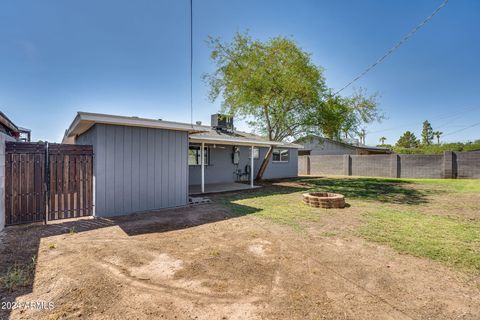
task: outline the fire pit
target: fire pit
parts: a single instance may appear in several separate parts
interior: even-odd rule
[[[343,195],[334,193],[320,192],[312,192],[303,194],[303,202],[308,205],[312,207],[321,208],[345,208],[345,199]]]

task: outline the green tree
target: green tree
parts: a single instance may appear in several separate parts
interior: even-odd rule
[[[436,131],[434,132],[433,133],[433,137],[434,135],[437,139],[437,144],[440,144],[440,138],[443,134],[444,133],[440,131]]]
[[[406,131],[399,139],[396,144],[396,147],[403,148],[416,148],[419,146],[419,142],[414,133],[410,132],[411,131]]]
[[[316,117],[310,119],[313,121],[310,130],[313,130],[312,134],[320,134],[332,139],[341,140],[342,137],[346,139],[350,137],[361,136],[365,133],[362,130],[362,125],[377,121],[382,121],[383,115],[378,108],[378,100],[376,94],[368,96],[363,88],[355,91],[350,97],[343,97],[330,93],[326,94],[324,99],[319,104],[317,110]]]
[[[388,139],[386,137],[382,136],[379,140],[381,145],[385,145],[385,141]]]
[[[322,69],[313,64],[309,54],[303,51],[293,40],[283,37],[276,37],[264,42],[253,40],[249,35],[237,33],[231,43],[223,43],[218,39],[210,37],[208,43],[212,50],[211,58],[217,66],[215,72],[203,76],[210,86],[209,98],[213,101],[221,96],[223,112],[246,119],[249,125],[272,141],[282,141],[289,137],[295,137],[306,131],[308,126],[312,125],[312,117],[317,114],[317,109],[326,90]],[[261,165],[256,178],[261,179],[268,165],[273,149],[270,148]]]
[[[427,120],[426,119],[423,123],[423,127],[421,136],[422,138],[422,144],[425,145],[429,145],[432,143],[434,136],[433,130],[431,125],[429,121]]]

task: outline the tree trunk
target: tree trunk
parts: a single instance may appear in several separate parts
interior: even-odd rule
[[[271,158],[273,151],[273,147],[270,147],[265,156],[257,174],[255,180],[262,180],[264,174],[267,168]]]

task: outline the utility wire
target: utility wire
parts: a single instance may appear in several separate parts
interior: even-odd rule
[[[431,118],[433,120],[438,120],[451,119],[458,118],[466,114],[466,112],[479,108],[476,106],[472,107],[469,107],[453,113],[450,113]],[[374,131],[369,131],[367,132],[368,134],[375,133],[390,131],[419,124],[419,122],[410,122],[412,123],[408,123],[393,127],[391,127],[386,129],[382,129]],[[438,129],[445,126],[446,125],[451,123],[449,122],[435,127]]]
[[[190,103],[191,123],[191,124],[193,128],[193,0],[190,0]]]
[[[458,130],[442,135],[442,137],[448,136],[458,133],[476,126],[479,126],[480,124],[480,122],[473,124]]]
[[[354,79],[348,83],[334,94],[335,96],[341,92],[365,75],[383,61],[389,56],[397,49],[407,41],[434,17],[448,2],[450,0],[444,0],[440,6],[430,15],[419,24],[403,37],[401,39],[398,43],[388,50],[384,55],[358,75]]]

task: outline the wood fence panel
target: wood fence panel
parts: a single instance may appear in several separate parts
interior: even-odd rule
[[[93,215],[93,209],[92,178],[93,150],[92,146],[86,145],[72,145],[50,144],[48,150],[51,174],[49,178],[56,182],[55,185],[50,191],[50,196],[51,208],[49,211],[49,220],[53,220]]]
[[[37,143],[6,142],[5,173],[5,224],[10,225],[33,222],[43,221],[45,217],[44,197],[45,193],[44,178],[44,163],[45,145]]]
[[[92,146],[76,145],[48,144],[48,150],[45,144],[17,142],[7,142],[5,160],[5,207],[6,211],[5,224],[9,225],[45,221],[46,215],[49,220],[54,220],[93,215],[93,150]]]

